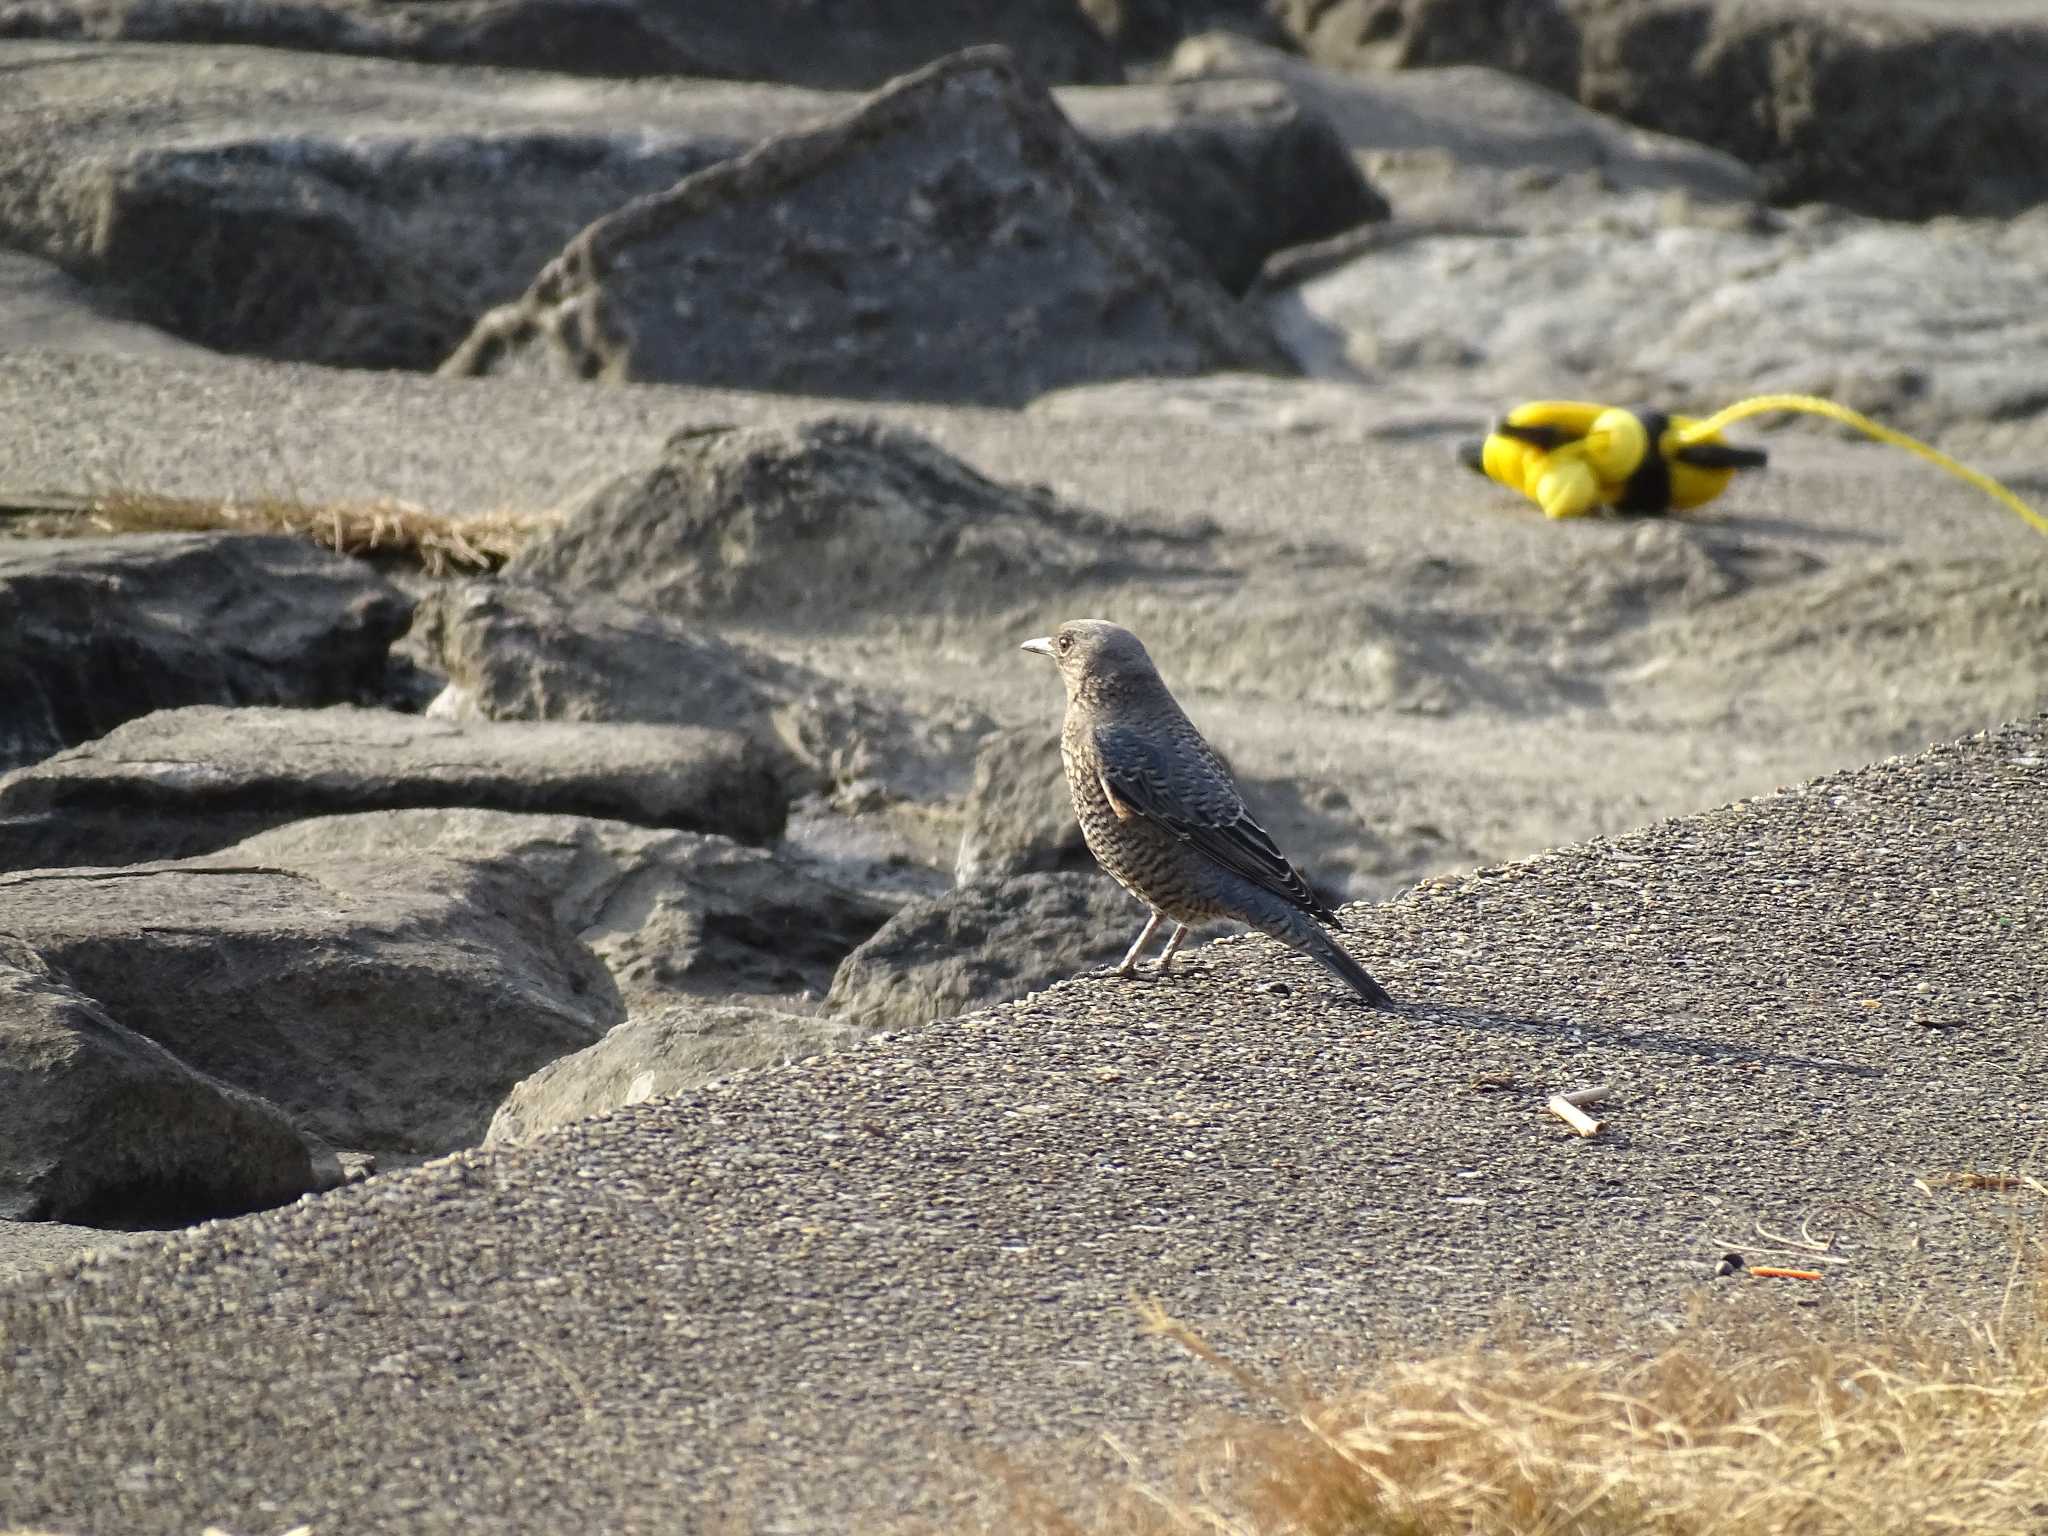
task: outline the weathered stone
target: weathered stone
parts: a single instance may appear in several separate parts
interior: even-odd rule
[[[1142,925],[1145,910],[1100,873],[1044,873],[981,881],[905,908],[842,963],[823,1006],[866,1030],[904,1029],[1025,995],[1092,966],[1119,958]]]
[[[718,384],[849,396],[1019,403],[1044,390],[1087,379],[1234,368],[1287,372],[1286,358],[1145,207],[1112,178],[1044,91],[1022,79],[1001,50],[969,50],[905,78],[827,123],[781,135],[592,223],[544,270],[521,299],[484,317],[443,369],[457,375],[536,370],[563,377]]]
[[[1593,208],[1627,194],[1681,194],[1704,203],[1750,203],[1762,194],[1756,174],[1732,155],[1605,117],[1542,85],[1489,67],[1457,65],[1368,74],[1339,71],[1235,36],[1211,35],[1191,39],[1175,51],[1167,69],[1173,79],[1264,81],[1283,88],[1332,130],[1395,203],[1403,221],[1450,220],[1515,224],[1519,228],[1584,227]]]
[[[684,997],[824,993],[840,961],[889,917],[896,907],[842,884],[785,851],[747,847],[722,838],[580,817],[466,809],[427,809],[315,818],[283,825],[223,851],[220,859],[288,865],[339,858],[400,866],[417,855],[456,859],[522,874],[545,892],[556,920],[605,962],[628,1008],[636,1013]]]
[[[1274,47],[1291,48],[1294,40],[1273,14],[1267,0],[1079,0],[1083,8],[1107,40],[1124,59],[1152,59],[1170,52],[1184,40],[1203,33],[1226,32]]]
[[[1758,168],[1773,201],[1824,200],[1885,217],[1920,218],[1944,212],[2001,215],[2032,206],[2048,195],[2048,24],[2036,9],[1997,0],[1851,0],[1823,7],[1798,0],[1529,0],[1506,6],[1487,0],[1281,0],[1281,13],[1313,57],[1342,66],[1411,67],[1424,64],[1485,63],[1522,74],[1630,121],[1729,152]]]
[[[304,540],[227,534],[166,534],[0,543],[0,769],[36,761],[155,710],[190,704],[321,705],[374,697],[382,685],[387,648],[406,625],[410,603],[361,563],[326,554]]]
[[[202,359],[204,350],[180,340],[126,312],[118,302],[90,288],[50,262],[18,251],[0,249],[0,353],[32,349],[69,352],[90,352]]]
[[[315,1186],[308,1146],[277,1107],[196,1072],[162,1047],[124,1027],[12,939],[0,940],[0,1220],[62,1221],[86,1225],[170,1226],[282,1204]]]
[[[1029,727],[1000,731],[989,737],[976,757],[972,783],[966,797],[955,875],[959,883],[1035,872],[1093,867],[1076,819],[1062,764],[1057,729]]]
[[[369,709],[233,710],[202,706],[158,713],[0,780],[0,869],[136,862],[210,850],[287,821],[340,812],[455,806],[604,817],[768,841],[781,834],[789,793],[764,748],[737,733],[686,727],[515,722],[450,722]]]
[[[828,88],[868,89],[962,47],[998,42],[1012,49],[1024,67],[1047,82],[1101,82],[1120,75],[1114,55],[1073,0],[955,0],[936,6],[916,0],[838,0],[824,13],[807,0],[367,0],[0,0],[0,37],[48,37],[157,43],[219,43],[624,77],[677,75],[775,81]]]
[[[856,1045],[866,1032],[837,1019],[778,1012],[750,1005],[675,1004],[615,1026],[602,1041],[546,1066],[516,1086],[492,1119],[487,1145],[518,1140],[619,1107],[698,1088],[736,1073],[826,1053]]]
[[[1747,394],[1786,391],[1825,395],[1925,437],[1962,422],[2038,423],[2048,398],[2032,359],[2048,342],[2048,322],[2037,299],[2048,279],[2048,218],[2038,213],[2008,222],[1954,220],[1916,227],[1837,216],[1783,216],[1727,223],[1710,219],[1611,221],[1600,228],[1506,236],[1456,233],[1424,235],[1273,289],[1266,300],[1275,328],[1310,373],[1367,382],[1380,378],[1499,402],[1553,396],[1563,366],[1578,397],[1643,403],[1699,414]]]
[[[1168,85],[1073,92],[1062,100],[1097,152],[1126,187],[1143,198],[1227,289],[1240,294],[1252,284],[1269,255],[1387,218],[1388,203],[1366,180],[1330,121],[1284,86],[1252,79],[1191,79]],[[1085,96],[1086,111],[1076,112],[1076,102]]]
[[[624,1014],[604,967],[556,922],[543,889],[513,872],[416,855],[406,861],[308,860],[292,868],[213,860],[0,875],[0,929],[115,1019],[208,1076],[267,1099],[312,1133],[345,1148],[432,1153],[474,1143],[511,1086],[545,1062],[592,1042]]]
[[[793,428],[692,428],[673,436],[656,462],[601,485],[507,566],[505,575],[571,593],[600,592],[696,619],[711,617],[816,634],[880,611],[902,620],[919,614],[987,611],[1016,605],[1030,590],[1061,591],[1110,571],[1199,569],[1208,532],[1165,533],[1063,504],[1046,492],[994,483],[916,434],[859,420],[824,418]]]

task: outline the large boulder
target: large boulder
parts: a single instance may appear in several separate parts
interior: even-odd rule
[[[0,770],[36,761],[153,711],[184,705],[324,705],[373,698],[382,687],[387,649],[408,623],[409,602],[365,566],[292,538],[195,533],[0,543]]]
[[[546,1062],[591,1043],[624,1014],[605,968],[556,921],[546,891],[514,872],[416,854],[408,859],[306,861],[292,867],[214,860],[0,875],[0,931],[115,1020],[208,1077],[267,1099],[303,1128],[340,1147],[431,1154],[473,1144],[512,1085]]]
[[[1392,379],[1509,404],[1555,395],[1561,367],[1581,398],[1640,402],[1700,413],[1750,393],[1789,391],[1826,395],[1925,437],[1962,423],[2039,421],[2048,402],[2030,360],[2048,343],[2048,324],[2037,298],[2048,278],[2048,215],[1999,222],[1947,220],[1921,227],[1819,213],[1727,221],[1703,217],[1609,221],[1600,228],[1526,234],[1440,233],[1415,238],[1270,288],[1266,301],[1275,328],[1308,372],[1356,380]]]
[[[352,706],[313,711],[198,707],[145,716],[98,739],[0,779],[0,869],[134,862],[206,852],[285,821],[343,812],[430,807],[468,807],[595,816],[767,841],[781,835],[789,792],[767,750],[743,734],[690,727],[438,720]]]
[[[493,1118],[486,1144],[527,1139],[544,1131],[620,1107],[692,1090],[736,1073],[845,1049],[865,1038],[865,1031],[834,1018],[786,1013],[749,1005],[674,1004],[615,1026],[602,1041],[552,1063],[517,1085]]]
[[[615,77],[688,76],[778,81],[818,87],[866,89],[964,47],[988,42],[1007,45],[1029,71],[1049,83],[1114,81],[1120,73],[1114,54],[1074,0],[837,0],[825,9],[810,0],[362,0],[104,0],[0,0],[0,37],[49,37],[157,43],[221,43],[450,63],[508,66]]]
[[[1065,593],[1094,576],[1143,568],[1184,573],[1202,567],[1207,532],[1169,533],[1068,506],[1042,490],[992,482],[917,434],[856,419],[822,418],[791,428],[690,428],[673,435],[658,458],[596,488],[506,567],[505,576],[574,593],[600,592],[683,616],[816,634],[867,620],[1009,609],[1037,592]]]
[[[1028,873],[1093,867],[1073,809],[1055,728],[1025,727],[993,732],[978,752],[962,813],[962,829],[954,876],[961,883]]]
[[[557,377],[697,383],[851,396],[1020,404],[1044,390],[1089,379],[1235,368],[1288,372],[1285,356],[1151,212],[1117,183],[1045,92],[1022,77],[1001,50],[969,50],[902,79],[831,121],[780,135],[595,221],[543,270],[522,298],[485,316],[443,368],[452,375],[537,371]]]
[[[905,1029],[1026,995],[1076,973],[1119,958],[1143,925],[1146,910],[1101,874],[1045,873],[979,881],[906,907],[842,963],[823,1007],[867,1031]]]
[[[1234,36],[1214,34],[1190,39],[1173,52],[1168,74],[1175,81],[1259,81],[1284,89],[1351,151],[1398,207],[1402,220],[1512,221],[1517,227],[1584,226],[1589,208],[1629,194],[1682,195],[1707,203],[1750,202],[1762,194],[1757,175],[1734,156],[1591,111],[1564,94],[1504,71],[1477,65],[1453,65],[1371,74],[1342,71]]]
[[[2048,197],[2048,17],[2001,0],[1962,0],[1940,5],[1860,0],[1818,6],[1801,0],[1381,0],[1278,0],[1280,12],[1313,57],[1344,67],[1484,63],[1522,74],[1638,124],[1730,152],[1758,168],[1774,201],[1825,200],[1884,217],[1919,218],[1945,212],[2006,215]]]
[[[314,1169],[307,1145],[277,1107],[195,1071],[162,1047],[124,1027],[95,1002],[69,987],[33,953],[11,940],[0,940],[0,1220],[60,1221],[88,1225],[167,1226],[279,1205],[314,1187]]]
[[[409,643],[448,683],[428,712],[437,716],[697,725],[742,731],[789,755],[799,788],[828,788],[872,779],[904,793],[930,793],[954,779],[980,718],[926,699],[916,709],[873,688],[855,686],[717,634],[703,626],[592,591],[567,594],[532,582],[507,580],[444,584],[420,604]]]
[[[628,1009],[638,1013],[684,997],[716,999],[744,995],[823,995],[840,961],[891,917],[896,907],[853,888],[784,850],[748,847],[723,838],[581,817],[466,809],[426,809],[314,818],[275,828],[222,851],[220,860],[290,866],[339,858],[400,866],[413,857],[453,858],[522,875],[545,892],[555,919],[606,964]]]

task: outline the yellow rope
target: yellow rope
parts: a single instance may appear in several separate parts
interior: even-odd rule
[[[1856,429],[1873,438],[1904,449],[1945,470],[2005,505],[2041,534],[2048,535],[2048,520],[1994,479],[1964,465],[1931,446],[1885,426],[1845,406],[1823,398],[1796,394],[1773,394],[1743,399],[1688,427],[1679,434],[1682,442],[1689,444],[1706,440],[1738,420],[1766,413],[1801,412],[1825,417]]]

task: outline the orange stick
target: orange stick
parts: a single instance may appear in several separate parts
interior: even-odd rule
[[[1747,1272],[1755,1278],[1779,1278],[1818,1281],[1823,1278],[1822,1272],[1818,1271],[1773,1267],[1750,1267]]]

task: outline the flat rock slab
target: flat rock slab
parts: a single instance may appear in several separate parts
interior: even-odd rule
[[[0,249],[0,351],[83,351],[172,357],[203,354],[203,350],[138,319],[51,262],[17,251]]]
[[[839,1019],[795,1014],[741,1004],[674,1003],[616,1025],[600,1042],[547,1065],[513,1089],[493,1119],[486,1145],[519,1140],[619,1108],[696,1089],[744,1072],[852,1048],[870,1033]]]
[[[226,7],[203,0],[7,0],[0,4],[0,37],[80,38],[100,42],[227,44],[625,77],[654,76],[724,77],[865,90],[963,47],[999,42],[1015,52],[1025,67],[1049,83],[1112,81],[1121,75],[1114,53],[1073,0],[958,0],[936,7],[905,0],[841,0],[824,13],[804,0],[426,0],[259,0]]]
[[[1179,242],[1111,177],[1043,90],[1023,79],[1000,50],[969,50],[902,79],[831,121],[782,135],[593,223],[549,264],[521,299],[486,316],[442,369],[453,376],[538,370],[569,378],[720,384],[847,395],[1018,404],[1047,389],[1093,378],[1237,368],[1289,372],[1284,355]]]
[[[293,864],[337,858],[402,866],[413,857],[455,858],[524,875],[546,893],[555,918],[605,963],[629,1009],[639,1014],[684,997],[717,1000],[741,994],[823,995],[841,961],[890,917],[895,907],[830,878],[786,850],[744,846],[724,838],[582,817],[470,809],[420,809],[313,818],[277,827],[222,852],[226,861]]]
[[[389,645],[407,626],[411,602],[362,563],[327,554],[303,539],[195,533],[0,543],[0,769],[31,763],[153,711],[185,705],[326,705],[371,699],[383,689]]]
[[[1478,63],[1509,69],[1640,125],[1723,149],[1758,167],[1775,201],[1826,200],[1886,217],[1921,218],[1945,212],[2009,213],[2041,201],[2048,182],[2048,24],[2028,0],[1674,0],[1569,0],[1504,8],[1437,0],[1405,0],[1372,8],[1373,26],[1359,25],[1359,6],[1317,0],[1280,0],[1277,13],[1313,58],[1345,68]]]
[[[114,1021],[100,1006],[73,989],[14,938],[0,940],[0,1221],[50,1220],[87,1225],[134,1223],[172,1226],[281,1205],[316,1186],[308,1143],[277,1107],[195,1071],[163,1047]]]
[[[624,1014],[604,967],[556,921],[545,891],[513,872],[420,855],[407,862],[334,859],[283,866],[204,861],[0,875],[0,929],[120,1025],[209,1077],[270,1101],[301,1127],[342,1148],[433,1153],[475,1143],[511,1085],[547,1061],[591,1043]]]
[[[136,862],[211,850],[282,822],[343,812],[448,807],[567,813],[724,834],[759,843],[781,835],[789,793],[767,749],[737,733],[688,727],[436,720],[372,709],[235,710],[201,706],[147,716],[92,742],[0,779],[0,866],[19,869],[91,862]]]
[[[1995,1316],[2009,1284],[2011,1220],[2038,1220],[2038,1197],[1967,1190],[1938,1174],[2031,1168],[2048,1127],[2047,957],[2038,852],[2048,828],[2048,720],[1418,891],[1346,919],[1402,1009],[1374,1016],[1332,996],[1309,962],[1263,940],[1225,941],[1168,983],[1088,979],[905,1037],[422,1168],[56,1274],[0,1294],[0,1505],[21,1522],[122,1531],[407,1525],[426,1507],[448,1531],[503,1532],[544,1504],[554,1525],[700,1529],[1018,1525],[987,1451],[1021,1460],[1033,1490],[1060,1494],[1062,1472],[1128,1475],[1100,1438],[1112,1432],[1157,1473],[1191,1421],[1242,1402],[1227,1378],[1141,1330],[1130,1296],[1152,1295],[1253,1371],[1326,1380],[1397,1350],[1461,1341],[1516,1307],[1524,1335],[1596,1338],[1761,1316],[1850,1327],[1910,1316],[1917,1328]],[[1798,1262],[1801,1228],[1830,1242],[1818,1285],[1714,1277],[1721,1254]],[[1549,1093],[1613,1081],[1599,1136],[1576,1138],[1542,1108]]]
[[[648,80],[616,83],[241,48],[8,43],[9,91],[0,101],[0,235],[61,271],[22,255],[0,265],[0,327],[97,303],[215,349],[344,365],[430,369],[442,363],[486,309],[515,300],[547,262],[592,221],[771,137],[855,107],[858,95],[754,82]],[[1385,212],[1329,127],[1279,84],[1241,79],[1061,90],[1056,102],[1102,158],[1122,195],[1157,214],[1219,282],[1241,292],[1267,254]],[[67,342],[141,349],[157,333],[104,319]]]

